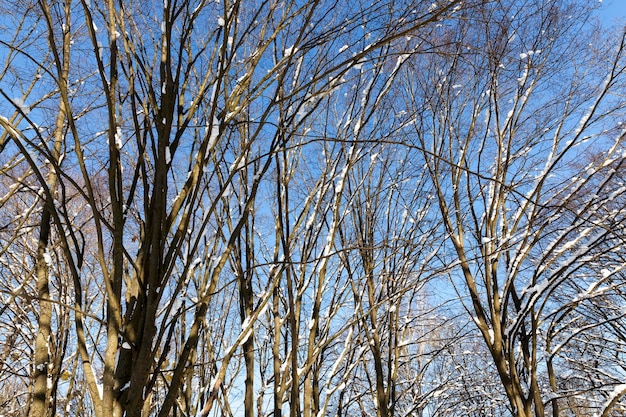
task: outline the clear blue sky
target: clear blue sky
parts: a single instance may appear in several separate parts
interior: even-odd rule
[[[626,23],[626,0],[601,0],[602,6],[599,12],[598,16],[602,19],[605,24],[609,26],[613,25],[619,21]]]

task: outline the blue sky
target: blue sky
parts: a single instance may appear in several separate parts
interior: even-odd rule
[[[602,8],[599,13],[599,17],[609,25],[615,24],[617,20],[621,19],[622,21],[626,21],[626,0],[602,0]]]

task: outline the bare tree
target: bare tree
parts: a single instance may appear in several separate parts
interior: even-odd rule
[[[246,372],[246,415],[253,413],[255,325],[271,300],[280,301],[274,288],[283,280],[300,279],[287,304],[291,342],[291,413],[314,415],[321,409],[320,379],[322,350],[332,341],[317,321],[332,266],[330,257],[342,215],[339,203],[330,209],[325,194],[338,203],[342,197],[331,176],[355,163],[356,148],[326,171],[313,218],[331,219],[320,254],[311,251],[302,261],[316,265],[314,270],[299,267],[285,256],[292,249],[287,237],[277,236],[279,255],[270,263],[259,261],[255,242],[256,202],[270,168],[286,150],[300,148],[306,122],[326,98],[338,92],[348,73],[373,57],[384,63],[388,45],[419,27],[432,24],[454,10],[457,0],[430,9],[417,3],[398,9],[391,3],[335,8],[333,3],[261,2],[243,5],[239,2],[176,1],[162,2],[60,2],[43,0],[26,4],[24,15],[36,22],[37,31],[24,34],[25,42],[4,41],[21,59],[33,65],[38,95],[30,97],[32,116],[2,120],[6,142],[17,159],[23,157],[41,189],[42,216],[36,262],[39,308],[39,327],[35,351],[32,414],[50,413],[50,378],[65,375],[60,367],[47,367],[54,359],[48,353],[51,309],[72,302],[75,360],[81,366],[70,382],[86,386],[96,416],[168,415],[174,411],[209,413],[217,399],[228,414],[228,394],[237,376],[230,373],[235,355],[243,348]],[[48,260],[52,234],[57,237],[58,261],[74,292],[64,299],[51,299]],[[238,288],[240,331],[224,332],[233,322],[232,314],[217,315],[213,309],[232,307],[227,298]],[[41,133],[42,114],[47,104],[58,110],[48,136]],[[313,292],[313,311],[306,313],[295,305],[309,287]],[[43,49],[31,39],[45,32],[48,47]],[[310,314],[308,330],[299,326],[300,314]],[[307,347],[300,346],[300,331],[308,331]],[[306,388],[301,410],[298,404],[301,383]],[[80,219],[75,216],[77,207],[88,212]],[[364,32],[360,25],[369,22],[371,33]],[[306,352],[304,362],[299,364],[298,353]],[[24,116],[20,103],[11,103]],[[364,106],[379,106],[378,100]]]
[[[601,166],[618,155],[622,136],[599,134],[603,123],[621,112],[624,103],[613,100],[611,94],[624,78],[623,38],[600,52],[611,57],[607,65],[596,68],[592,57],[599,51],[576,39],[584,26],[584,18],[579,22],[572,16],[585,16],[587,12],[582,4],[566,2],[529,2],[522,7],[514,2],[498,2],[476,7],[455,25],[443,25],[431,33],[434,38],[444,40],[446,55],[435,55],[426,63],[414,62],[414,72],[407,79],[408,100],[417,118],[408,143],[422,150],[451,247],[446,259],[457,268],[451,280],[489,351],[514,416],[544,416],[549,397],[554,415],[558,415],[558,400],[551,394],[546,376],[541,370],[545,365],[545,318],[559,302],[555,294],[582,268],[591,266],[597,259],[593,248],[615,235],[615,230],[602,226],[617,221],[616,213],[604,213],[595,222],[589,217],[598,215],[598,201],[589,197],[573,211],[571,221],[565,226],[559,221],[576,189],[588,183],[588,175],[578,173],[570,163],[578,153],[606,145],[603,159],[586,167],[592,176],[604,176]],[[616,197],[601,187],[592,191],[603,199]],[[574,186],[558,182],[557,177],[574,178]],[[595,137],[607,142],[589,143]],[[623,251],[620,244],[611,250]],[[425,74],[415,81],[415,73]],[[589,59],[578,59],[587,52]]]
[[[1,24],[0,139],[0,400],[12,414],[121,416],[222,415],[313,417],[323,415],[562,415],[562,410],[608,416],[624,407],[623,247],[623,131],[624,37],[604,34],[588,20],[593,7],[580,0],[419,1],[389,0],[374,2],[230,0],[103,1],[20,0],[0,2],[0,8],[12,11]]]

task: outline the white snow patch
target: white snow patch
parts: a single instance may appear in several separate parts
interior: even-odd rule
[[[207,127],[207,132],[210,136],[209,137],[208,148],[209,150],[213,148],[217,142],[217,141],[219,134],[219,121],[214,115],[212,125],[211,127]]]
[[[123,138],[122,132],[120,127],[119,126],[116,128],[115,139],[115,144],[118,150],[122,148]]]
[[[297,52],[298,49],[293,46],[290,47],[285,49],[284,56],[284,57],[288,57]]]
[[[194,270],[201,262],[201,258],[196,258],[191,264],[189,268],[190,271]]]
[[[14,105],[23,113],[27,116],[30,112],[30,106],[26,105],[23,99],[19,97],[16,97],[11,100]]]
[[[361,124],[360,120],[356,122],[354,128],[354,136],[358,136],[359,133],[361,128]]]
[[[241,326],[241,330],[244,331],[248,330],[249,327],[252,320],[252,316],[247,316]]]
[[[50,267],[51,267],[52,263],[52,259],[50,254],[48,250],[49,249],[46,249],[43,255],[44,260],[47,266]]]
[[[168,146],[166,146],[165,151],[165,156],[166,164],[168,164],[168,166],[171,162],[171,154],[170,147]]]

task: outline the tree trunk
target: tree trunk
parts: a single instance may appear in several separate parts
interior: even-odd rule
[[[39,229],[39,235],[37,249],[35,270],[39,303],[39,312],[38,329],[35,343],[33,389],[33,402],[29,410],[29,417],[40,417],[50,415],[51,410],[49,406],[52,383],[52,360],[51,356],[52,320],[53,311],[49,288],[50,262],[49,247],[52,223],[53,200],[57,186],[57,174],[56,170],[59,162],[64,135],[64,130],[66,118],[66,110],[64,101],[61,97],[55,125],[53,149],[50,158],[50,169],[46,178],[47,192],[44,198],[43,209]],[[66,6],[66,21],[67,25],[64,31],[62,53],[62,66],[57,67],[59,74],[59,89],[65,88],[69,69],[69,47],[70,43],[69,28],[69,11]],[[52,34],[48,38],[52,48],[56,48]],[[43,4],[44,14],[49,15],[45,4]]]

